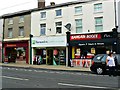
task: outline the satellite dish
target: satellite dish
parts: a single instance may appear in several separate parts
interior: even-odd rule
[[[64,26],[67,28],[70,32],[71,30],[71,24],[69,23]]]

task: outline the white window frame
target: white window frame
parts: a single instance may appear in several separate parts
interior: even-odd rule
[[[95,30],[96,32],[101,31],[103,31],[103,17],[95,17]],[[102,23],[96,23],[97,21],[97,19],[102,19]],[[98,27],[102,27],[102,29],[101,30],[97,30]]]
[[[59,10],[55,10],[56,14],[56,17],[62,16],[62,9],[57,9]],[[57,13],[60,12],[59,14]]]
[[[83,28],[82,24],[81,23],[81,25],[78,26],[77,23],[78,20],[80,20],[81,22],[82,23],[82,20],[83,19],[75,19],[76,31],[76,33],[82,33],[84,31],[82,30]],[[81,30],[81,31],[78,32],[77,29],[78,28],[82,29]]]
[[[75,14],[82,14],[82,6],[78,6],[76,7],[75,8]]]
[[[46,17],[46,12],[44,11],[45,12],[40,12],[40,17],[41,19],[45,19]]]
[[[13,36],[13,28],[8,28],[8,38],[12,38]]]
[[[58,22],[55,22],[56,30],[56,34],[62,34],[62,21]],[[60,28],[60,31],[57,29]]]
[[[24,27],[22,26],[23,27],[19,27],[19,36],[22,37],[24,36]]]
[[[24,16],[20,16],[19,19],[19,23],[24,22]]]
[[[96,3],[98,4],[94,4],[94,11],[95,13],[100,12],[102,12],[103,4],[101,3]]]
[[[46,24],[44,23],[45,24],[40,24],[40,35],[46,35]],[[43,32],[44,32],[44,33],[43,34]]]
[[[8,25],[13,24],[13,18],[9,18],[8,21]]]

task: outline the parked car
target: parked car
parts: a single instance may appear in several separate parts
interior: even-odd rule
[[[106,54],[99,54],[95,56],[92,60],[92,64],[90,68],[91,71],[97,73],[98,74],[102,74],[106,72],[107,72],[108,68],[106,64],[106,59],[108,55]],[[119,71],[120,69],[120,54],[114,54],[115,58],[116,56],[117,62],[116,67],[116,71]]]

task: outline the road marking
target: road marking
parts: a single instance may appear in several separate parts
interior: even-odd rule
[[[24,71],[27,71],[25,68]]]
[[[106,87],[94,86],[82,85],[69,84],[63,83],[58,83],[58,85],[69,86],[77,87],[81,87],[92,88],[97,88],[101,89],[99,88],[103,89],[104,88],[105,89],[109,87]]]
[[[11,79],[19,80],[28,81],[29,79],[18,78],[14,77],[2,76],[0,76],[1,77]]]
[[[27,70],[31,72],[33,70]]]

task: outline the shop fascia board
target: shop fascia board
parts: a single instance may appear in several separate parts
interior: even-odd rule
[[[4,39],[4,41],[16,41],[25,40],[29,40],[29,38],[15,38],[13,39]]]

